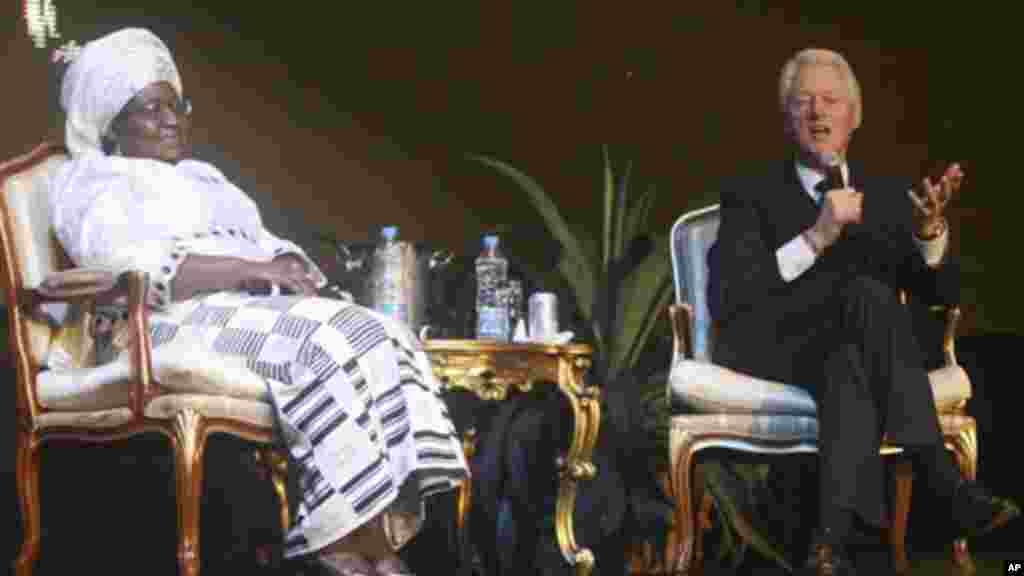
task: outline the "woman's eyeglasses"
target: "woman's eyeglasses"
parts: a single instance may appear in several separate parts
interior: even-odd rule
[[[139,114],[147,116],[151,118],[159,118],[164,111],[170,111],[179,116],[189,116],[192,111],[192,104],[190,99],[186,97],[180,98],[173,102],[168,102],[161,100],[154,100],[141,102],[133,100],[128,103],[125,108],[126,112],[133,114]]]

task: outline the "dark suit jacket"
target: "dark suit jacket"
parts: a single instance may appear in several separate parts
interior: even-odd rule
[[[758,176],[734,178],[721,191],[721,222],[717,241],[709,251],[709,307],[719,327],[713,355],[715,362],[763,377],[786,380],[817,377],[815,373],[800,373],[793,364],[808,362],[807,353],[823,354],[821,335],[828,334],[832,296],[852,278],[866,275],[894,289],[907,289],[924,303],[955,303],[959,300],[958,265],[950,255],[937,270],[928,267],[912,237],[912,204],[906,193],[912,181],[868,176],[860,165],[849,163],[850,185],[864,194],[863,224],[848,226],[842,237],[803,274],[787,284],[780,275],[775,251],[814,223],[819,210],[800,182],[792,159],[774,164]]]

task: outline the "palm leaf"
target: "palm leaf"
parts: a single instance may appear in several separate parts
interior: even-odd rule
[[[628,211],[628,196],[633,163],[629,161],[626,166],[625,170],[618,183],[613,216],[613,259],[617,261],[623,257],[629,243],[635,236],[631,233],[627,233],[625,229],[625,221]]]
[[[623,344],[611,352],[609,378],[622,369],[633,365],[650,332],[667,301],[668,288],[671,287],[667,240],[657,239],[654,248],[622,282],[618,300],[622,304],[615,330],[618,341]]]
[[[612,236],[613,232],[612,220],[614,208],[615,188],[614,175],[608,153],[608,146],[602,146],[603,162],[603,196],[604,202],[602,238],[603,238],[602,249],[602,258],[603,270],[606,274],[612,261],[613,240]]]
[[[606,346],[604,327],[592,313],[592,305],[597,291],[596,287],[590,292],[589,300],[585,300],[590,304],[584,307],[584,300],[579,293],[579,289],[572,279],[574,274],[578,273],[579,265],[579,261],[563,255],[558,264],[558,269],[561,275],[570,283],[576,295],[577,307],[585,321],[590,325],[593,333],[595,350],[599,354],[603,354]]]
[[[640,234],[647,227],[649,215],[654,201],[656,189],[652,184],[644,192],[640,193],[636,200],[630,205],[623,232],[624,237],[629,238],[633,238]]]
[[[577,307],[582,317],[590,321],[596,286],[594,277],[596,266],[592,266],[592,261],[550,197],[536,181],[521,171],[502,161],[483,156],[469,155],[470,158],[491,167],[515,181],[526,194],[531,203],[541,216],[548,230],[562,246],[564,256],[558,266],[572,288],[576,298]]]
[[[635,339],[630,346],[621,365],[625,367],[636,365],[644,346],[648,340],[659,319],[659,314],[666,309],[673,294],[672,279],[670,273],[665,273],[659,285],[656,295],[652,300],[649,312],[645,317],[642,326]]]

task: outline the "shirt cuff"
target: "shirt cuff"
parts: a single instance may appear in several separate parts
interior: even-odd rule
[[[802,234],[795,237],[775,251],[780,274],[784,281],[789,282],[797,278],[813,265],[818,256]]]
[[[914,241],[928,266],[934,268],[938,267],[944,259],[948,247],[949,235],[949,229],[947,225],[940,235],[933,239],[929,240],[922,240],[914,236]]]
[[[126,243],[115,252],[107,257],[104,264],[116,270],[141,270],[149,274],[149,288],[147,296],[147,305],[157,309],[163,309],[172,302],[171,285],[179,266],[187,253],[187,247],[178,238],[168,239],[145,240],[135,243]]]

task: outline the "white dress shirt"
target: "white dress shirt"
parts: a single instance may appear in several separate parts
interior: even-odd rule
[[[779,268],[780,274],[785,281],[789,282],[800,276],[814,264],[818,256],[803,234],[799,234],[776,250],[776,257]],[[948,244],[948,228],[934,239],[925,241],[914,238],[927,264],[934,268],[940,264],[945,254]],[[825,179],[825,175],[809,168],[798,162],[796,168],[798,177],[805,191],[809,194],[816,204],[820,203],[820,193],[814,188]],[[841,168],[845,182],[849,182],[849,169],[847,164],[843,163]]]

